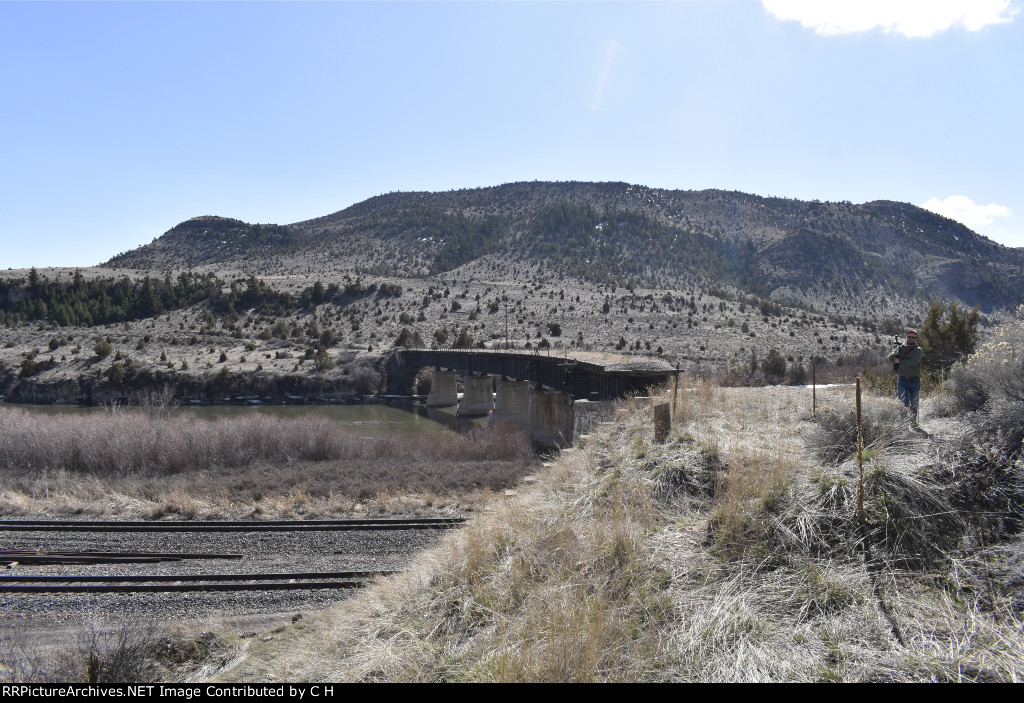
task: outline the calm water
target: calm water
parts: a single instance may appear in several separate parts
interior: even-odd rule
[[[313,414],[322,415],[351,428],[363,436],[380,436],[439,432],[446,428],[453,430],[462,431],[478,425],[486,425],[487,418],[461,418],[456,415],[455,408],[428,408],[416,406],[406,409],[377,404],[360,405],[300,405],[260,406],[200,406],[175,408],[174,412],[190,414],[200,418],[212,420],[222,417],[229,417],[253,414],[269,414],[281,417],[295,417]],[[20,408],[34,412],[56,415],[71,413],[100,413],[109,412],[107,408],[48,405],[0,404],[0,407]]]

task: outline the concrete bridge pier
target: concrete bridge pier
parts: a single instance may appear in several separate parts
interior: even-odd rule
[[[463,396],[459,403],[458,412],[459,416],[483,416],[489,414],[494,407],[494,395],[492,389],[492,378],[488,375],[465,375],[464,380],[464,391]]]
[[[507,421],[516,422],[528,430],[529,416],[529,383],[525,381],[517,381],[501,380],[498,385],[496,401],[492,418],[493,422]]]
[[[431,381],[431,389],[426,402],[428,407],[447,407],[456,405],[458,402],[456,380],[457,382],[457,376],[455,371],[437,369],[432,372]]]
[[[529,398],[529,420],[526,427],[535,443],[543,447],[570,446],[573,441],[574,417],[571,396],[559,391],[537,390],[531,392]]]

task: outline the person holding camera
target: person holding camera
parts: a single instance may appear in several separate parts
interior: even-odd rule
[[[918,334],[914,329],[907,330],[906,344],[899,344],[890,356],[897,374],[897,396],[907,409],[911,423],[916,427],[918,418],[918,406],[921,383],[921,369],[924,353],[922,348],[918,344]]]

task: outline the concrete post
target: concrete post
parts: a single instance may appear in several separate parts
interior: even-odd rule
[[[456,405],[458,402],[456,381],[457,377],[454,371],[441,370],[437,369],[432,373],[431,382],[431,390],[428,396],[427,403],[427,407],[446,407]]]
[[[486,375],[479,376],[467,375],[464,379],[464,391],[463,396],[459,403],[458,412],[459,416],[485,416],[494,408],[494,395],[492,389],[492,381],[490,376]]]

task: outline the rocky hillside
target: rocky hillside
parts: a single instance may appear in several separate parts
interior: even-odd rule
[[[436,193],[394,193],[375,197],[324,217],[288,225],[256,225],[219,217],[198,217],[178,225],[152,243],[112,258],[105,266],[157,270],[203,267],[238,270],[266,275],[280,273],[322,274],[355,267],[370,274],[393,277],[437,275],[463,268],[495,280],[510,280],[519,267],[594,283],[674,289],[687,284],[724,285],[783,302],[805,303],[853,296],[871,305],[893,294],[905,299],[952,298],[988,311],[1024,302],[1024,250],[1003,247],[953,221],[910,204],[882,200],[863,204],[798,201],[715,190],[671,191],[619,183],[532,182]]]

